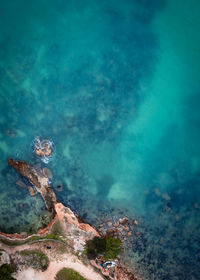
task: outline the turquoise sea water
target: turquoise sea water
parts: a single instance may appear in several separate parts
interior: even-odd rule
[[[9,1],[0,0],[0,156],[1,160],[0,169],[0,229],[9,232],[32,230],[44,223],[47,215],[42,199],[38,196],[30,197],[27,190],[15,184],[20,177],[7,166],[7,159],[11,157],[48,167],[53,173],[52,186],[63,185],[63,192],[57,192],[58,199],[98,227],[105,220],[111,218],[115,220],[127,214],[131,219],[138,219],[139,225],[133,228],[133,236],[127,240],[126,261],[130,262],[135,271],[145,279],[168,280],[199,279],[200,243],[200,131],[199,96],[200,86],[200,2],[195,0],[167,0],[83,1],[43,0],[30,2],[21,0]],[[33,155],[33,142],[36,136],[54,141],[54,150],[52,158],[48,164],[42,162]]]

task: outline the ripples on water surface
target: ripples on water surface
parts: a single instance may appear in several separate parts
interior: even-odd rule
[[[6,165],[8,157],[26,160],[31,164],[49,168],[53,174],[52,185],[63,186],[63,192],[56,192],[60,200],[98,227],[105,218],[114,218],[125,215],[138,219],[139,224],[133,235],[128,241],[127,255],[133,266],[145,279],[199,279],[200,241],[200,199],[199,192],[200,156],[199,75],[200,37],[199,2],[194,0],[104,1],[34,1],[30,3],[21,0],[9,1],[0,0],[0,111],[0,155],[1,159],[0,186],[0,224],[1,230],[13,232],[18,231],[33,230],[40,219],[40,226],[48,220],[43,201],[38,197],[30,197],[27,190],[15,184],[21,178]],[[47,164],[41,162],[33,155],[32,144],[36,135],[54,142],[54,150],[51,161]]]

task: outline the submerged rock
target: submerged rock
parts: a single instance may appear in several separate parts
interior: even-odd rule
[[[57,184],[59,185],[56,185],[55,189],[59,192],[62,192],[63,190],[63,185],[61,184]]]
[[[8,135],[10,137],[17,137],[17,132],[15,132],[15,131],[10,129],[6,129],[5,131],[6,135]]]
[[[44,166],[43,171],[44,176],[50,179],[54,178],[53,177],[53,175],[51,171],[51,170],[45,167]]]
[[[27,186],[20,178],[16,183],[17,185],[23,188],[27,188]]]
[[[136,220],[134,220],[133,223],[134,225],[138,225],[138,221]]]
[[[167,201],[171,200],[171,198],[167,193],[163,193],[165,194],[162,194],[162,198]]]
[[[21,202],[19,203],[18,204],[18,209],[20,212],[28,205],[26,203]]]
[[[29,186],[28,189],[31,196],[35,196],[37,194],[37,190],[33,190],[35,189],[31,186]]]
[[[123,226],[123,230],[125,231],[129,231],[129,227],[127,226]]]

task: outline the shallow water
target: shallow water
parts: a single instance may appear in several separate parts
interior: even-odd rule
[[[19,0],[12,3],[0,0],[0,81],[0,130],[1,182],[0,229],[6,231],[19,231],[33,230],[33,226],[47,214],[44,210],[44,203],[38,196],[30,197],[27,190],[15,184],[20,177],[7,166],[7,159],[11,157],[48,167],[53,173],[52,186],[63,185],[63,192],[57,192],[58,198],[97,227],[101,224],[104,218],[116,219],[124,214],[139,220],[139,226],[134,230],[134,234],[127,242],[127,261],[131,261],[134,269],[146,279],[198,279],[200,274],[199,263],[200,209],[199,182],[200,167],[199,128],[200,119],[199,112],[200,67],[199,2],[194,0],[106,1],[35,1],[29,5],[26,1]],[[51,159],[47,165],[33,155],[33,142],[36,136],[54,141],[54,151]],[[21,201],[25,203],[24,207],[20,206]]]

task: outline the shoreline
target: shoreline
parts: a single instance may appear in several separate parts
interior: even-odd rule
[[[28,165],[26,162],[9,159],[8,162],[9,166],[13,167],[18,173],[24,177],[33,185],[34,185],[37,191],[42,197],[45,203],[47,209],[51,215],[51,222],[44,228],[39,229],[37,233],[25,236],[17,233],[11,234],[0,232],[0,248],[7,248],[7,252],[15,252],[23,250],[23,248],[29,249],[35,246],[34,244],[38,243],[41,250],[43,243],[48,242],[58,241],[62,243],[66,250],[71,249],[70,253],[76,260],[76,270],[82,272],[83,275],[87,280],[102,280],[104,276],[112,280],[129,280],[140,279],[135,277],[128,267],[122,266],[119,261],[115,268],[112,271],[108,269],[102,269],[97,262],[91,260],[88,264],[90,268],[99,269],[99,273],[95,272],[100,277],[94,276],[97,278],[90,278],[90,272],[86,273],[85,277],[84,274],[84,263],[77,257],[83,255],[85,245],[87,240],[91,240],[95,237],[101,237],[101,234],[93,227],[80,217],[72,212],[71,209],[58,202],[55,193],[49,184],[48,179],[42,172],[42,170],[39,171]],[[52,260],[48,250],[46,252],[49,257],[50,262],[46,272],[40,272],[41,276],[48,275],[49,271],[51,271],[54,266],[54,270],[59,267],[60,269],[67,265],[70,267],[70,263],[65,261],[56,262]],[[55,278],[49,278],[50,276],[48,278],[41,278],[41,280],[46,279],[50,280]],[[27,280],[19,275],[18,280],[22,279]],[[30,274],[34,272],[29,269]],[[59,259],[58,254],[56,259]],[[52,271],[50,274],[53,277]],[[52,236],[53,240],[50,240]]]

